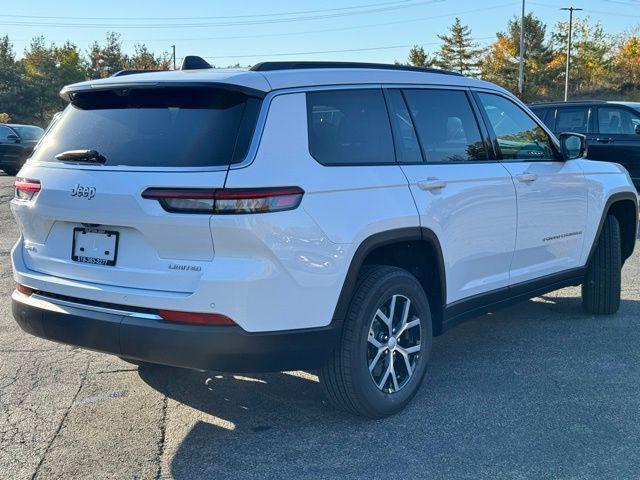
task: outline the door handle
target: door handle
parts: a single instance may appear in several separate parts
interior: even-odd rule
[[[446,181],[431,177],[426,180],[418,181],[417,185],[421,190],[428,191],[438,190],[444,188],[446,185]]]
[[[611,143],[615,140],[613,138],[609,137],[600,137],[596,138],[596,141],[600,143]]]
[[[523,183],[529,183],[533,182],[537,180],[538,176],[535,174],[527,173],[529,174],[521,174],[516,176],[517,180]]]

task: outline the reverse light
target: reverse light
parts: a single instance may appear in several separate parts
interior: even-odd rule
[[[14,181],[15,193],[15,199],[30,201],[40,192],[41,188],[41,184],[39,180],[30,179],[24,178],[19,178]]]
[[[16,290],[20,293],[27,296],[31,296],[32,295],[34,290],[21,284],[17,283],[16,286]]]
[[[181,323],[204,325],[211,325],[228,326],[237,325],[234,321],[222,314],[210,313],[197,313],[166,310],[159,310],[158,313],[163,319],[174,322]]]
[[[275,188],[226,189],[185,189],[149,188],[142,193],[142,198],[158,200],[163,208],[169,212],[182,213],[237,214],[246,214],[265,213],[291,210],[298,207],[305,192],[300,187],[277,187]]]

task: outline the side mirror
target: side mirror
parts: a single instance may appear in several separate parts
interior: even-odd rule
[[[587,143],[586,136],[576,133],[560,133],[559,138],[563,157],[565,160],[569,160],[586,157],[587,153]]]
[[[12,141],[19,144],[20,138],[18,135],[12,133],[6,136],[6,138],[8,141]]]
[[[640,135],[640,124],[637,124],[635,127],[635,133]]]

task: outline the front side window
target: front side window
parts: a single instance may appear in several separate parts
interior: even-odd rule
[[[477,93],[497,140],[498,147],[503,160],[518,160],[525,161],[554,159],[554,151],[549,137],[541,126],[536,123],[524,110],[511,101],[499,95],[484,93]]]
[[[637,125],[640,125],[640,116],[636,115],[627,109],[616,107],[600,107],[598,110],[598,115],[599,133],[606,134],[635,134],[635,129]]]
[[[13,126],[14,129],[18,134],[22,140],[29,141],[35,141],[39,140],[42,136],[44,132],[42,128],[34,126]]]
[[[580,133],[584,134],[588,132],[589,112],[589,108],[585,107],[580,107],[576,108],[559,108],[557,114],[557,132],[567,132]]]
[[[431,163],[455,162],[487,160],[487,153],[472,108],[464,91],[446,90],[433,89],[433,90],[412,89],[403,91],[414,123],[426,162]]]
[[[307,110],[309,134],[309,149],[312,156],[322,165],[364,165],[394,163],[395,157],[390,125],[382,89],[359,89],[357,90],[337,90],[307,92]]]

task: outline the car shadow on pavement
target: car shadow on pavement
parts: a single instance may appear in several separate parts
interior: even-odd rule
[[[171,398],[164,442],[165,471],[174,478],[345,478],[350,477],[469,478],[590,476],[596,478],[637,467],[638,454],[629,439],[640,437],[640,372],[638,368],[639,302],[624,300],[619,314],[603,318],[583,314],[578,297],[561,297],[551,294],[466,323],[436,339],[425,381],[413,402],[401,414],[373,422],[343,414],[326,405],[316,376],[301,372],[235,376],[170,369],[140,369],[141,379]],[[176,410],[185,409],[178,422],[171,416]],[[609,455],[607,462],[593,463],[593,458]]]

